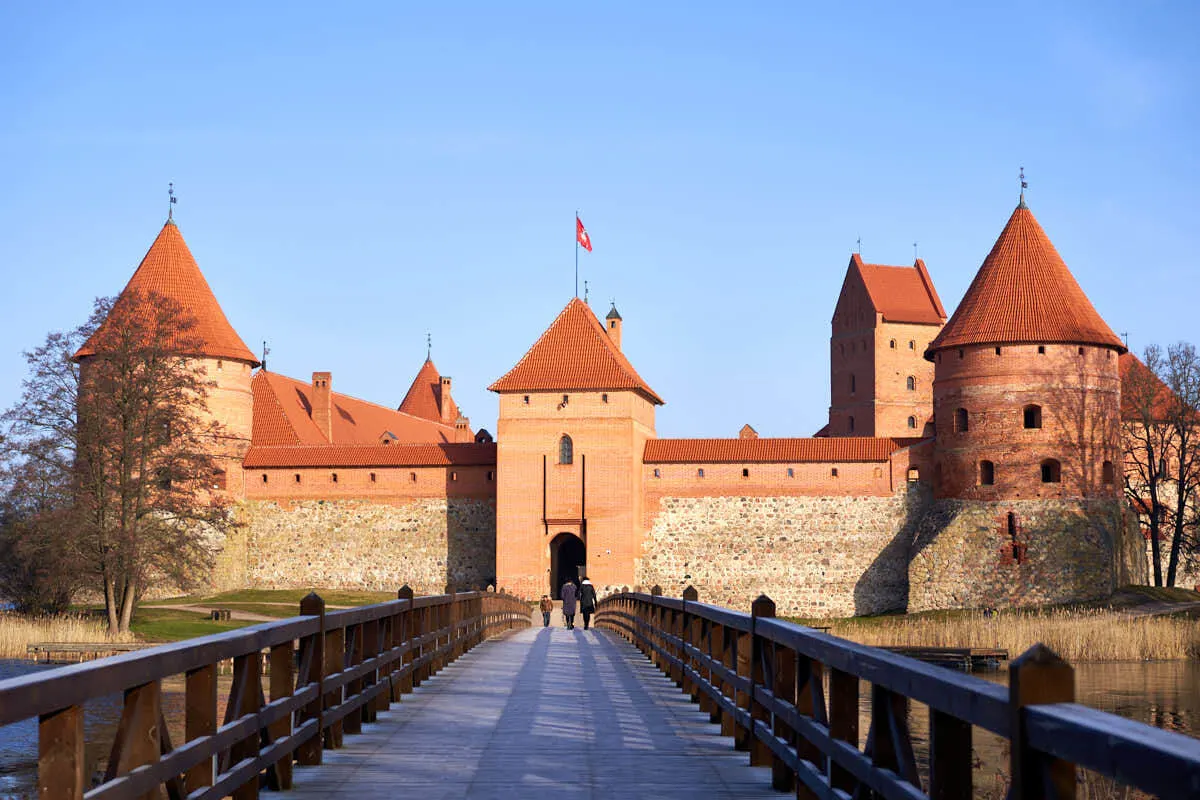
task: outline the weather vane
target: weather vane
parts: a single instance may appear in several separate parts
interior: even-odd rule
[[[1020,206],[1025,208],[1024,193],[1027,188],[1028,190],[1028,184],[1025,178],[1023,165],[1022,167],[1021,165],[1019,173],[1020,189],[1021,187],[1020,198]]]
[[[262,351],[261,366],[264,371],[267,367],[267,357],[270,351],[266,340],[263,340],[262,347]]]
[[[588,282],[586,279],[584,282],[585,293],[584,296],[584,302],[587,303],[588,301],[589,289]]]
[[[426,336],[427,340],[427,360],[431,360],[431,354],[432,340],[431,333],[427,332]]]
[[[169,207],[168,220],[173,220],[173,206],[177,203],[177,199],[174,194],[173,187],[173,182],[169,182],[169,188],[168,192],[169,196]]]
[[[918,260],[919,256],[918,255],[918,243],[914,241],[913,245],[914,251],[914,260]]]
[[[856,241],[856,252],[861,256],[862,248],[862,240],[860,235]]]

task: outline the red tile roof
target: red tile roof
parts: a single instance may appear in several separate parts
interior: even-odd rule
[[[496,445],[492,443],[444,443],[432,444],[289,446],[252,446],[247,452],[242,465],[248,469],[280,467],[336,467],[485,466],[496,465]]]
[[[1125,352],[1126,348],[1095,310],[1030,210],[1022,204],[1016,209],[985,260],[954,314],[926,351],[927,359],[939,350],[972,344],[1029,343],[1061,343],[1103,345]]]
[[[134,292],[160,295],[175,301],[194,316],[196,324],[186,335],[203,343],[200,353],[188,354],[245,361],[256,367],[259,361],[240,338],[227,319],[177,227],[171,220],[167,221],[121,294]],[[93,343],[108,324],[108,319],[78,352],[75,357],[94,355]]]
[[[837,462],[887,462],[891,453],[921,440],[866,437],[836,437],[828,438],[695,439],[651,439],[646,442],[643,459],[645,463],[772,463]]]
[[[858,254],[853,254],[850,267],[858,269],[875,310],[888,322],[932,324],[942,324],[947,316],[923,260],[917,259],[913,267],[894,266],[864,263]]]
[[[488,388],[493,392],[509,392],[550,390],[613,390],[630,389],[638,392],[654,403],[662,405],[662,400],[639,375],[628,360],[610,339],[602,325],[588,306],[578,298],[574,297],[520,361],[507,373]]]
[[[252,381],[254,407],[252,435],[252,446],[304,445],[311,446],[348,445],[378,445],[384,434],[390,432],[402,443],[452,443],[456,437],[453,424],[443,424],[338,393],[333,393],[332,442],[328,441],[311,418],[311,384],[260,369]]]
[[[410,387],[398,410],[415,416],[436,421],[442,421],[441,407],[442,399],[441,376],[431,359],[427,358]],[[452,398],[448,398],[450,405],[450,412],[446,418],[452,421],[458,419],[459,411]]]

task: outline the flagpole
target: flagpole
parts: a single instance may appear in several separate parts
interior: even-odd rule
[[[579,281],[578,276],[578,262],[579,240],[578,228],[579,212],[577,208],[576,212],[575,241],[575,297],[578,298],[578,285]]]

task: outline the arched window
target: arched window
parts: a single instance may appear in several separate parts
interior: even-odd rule
[[[850,392],[853,394],[856,390],[856,377],[853,373],[849,376],[849,380]]]
[[[908,348],[911,350],[915,350],[915,342],[914,340],[910,340],[908,344]]]
[[[988,460],[981,460],[979,463],[979,479],[980,485],[990,486],[994,484],[994,463]]]
[[[907,418],[907,427],[910,429],[915,429],[917,426],[917,421],[914,415]]]
[[[1109,485],[1113,484],[1115,480],[1115,472],[1113,462],[1109,461],[1104,461],[1102,467],[1102,479],[1104,484]]]
[[[892,338],[889,342],[889,347],[892,349],[896,349],[896,340]]]
[[[906,386],[907,390],[911,391],[915,390],[915,376],[908,376],[906,379]]]
[[[1043,483],[1061,483],[1061,465],[1059,461],[1055,459],[1044,459],[1041,464],[1041,479]]]
[[[838,468],[834,467],[832,468],[831,469],[831,477],[835,478],[838,477],[839,473],[838,472]]]
[[[855,428],[855,420],[853,416],[848,416],[848,428],[849,432],[854,432]]]
[[[1042,409],[1040,405],[1032,404],[1024,407],[1023,413],[1024,425],[1024,429],[1038,429],[1042,428]]]
[[[966,409],[960,407],[955,410],[954,415],[954,432],[959,433],[963,433],[969,431],[969,416]]]
[[[573,463],[573,443],[571,439],[568,435],[564,434],[560,439],[559,448],[559,464],[569,465]]]

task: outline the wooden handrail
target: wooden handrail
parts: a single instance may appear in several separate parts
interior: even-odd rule
[[[630,640],[733,737],[736,749],[749,751],[751,765],[771,766],[774,787],[806,797],[964,798],[972,796],[972,730],[977,727],[1010,739],[1013,800],[1075,798],[1077,766],[1163,798],[1200,798],[1200,740],[1074,704],[1074,669],[1040,644],[1010,663],[1008,687],[774,618],[774,603],[764,596],[755,601],[749,614],[699,602],[691,586],[682,599],[626,591],[603,598],[597,605],[596,623]],[[918,773],[907,718],[908,703],[915,700],[930,707],[928,786]],[[864,748],[859,749],[859,681],[870,683],[871,716]]]
[[[0,681],[0,726],[30,718],[39,719],[38,785],[40,798],[83,800],[157,797],[164,786],[170,798],[256,798],[261,784],[274,789],[291,789],[293,760],[303,765],[321,764],[321,750],[340,747],[345,733],[353,734],[424,680],[491,635],[530,624],[530,603],[503,592],[466,592],[415,598],[406,586],[393,601],[327,613],[321,597],[310,595],[300,602],[301,616]],[[124,694],[123,709],[103,782],[90,787],[84,761],[83,703],[118,691]],[[160,703],[162,679],[185,674],[185,741],[172,745]],[[219,661],[233,660],[233,678],[223,718],[218,720],[216,672]],[[263,651],[268,652],[270,676],[264,684]]]

